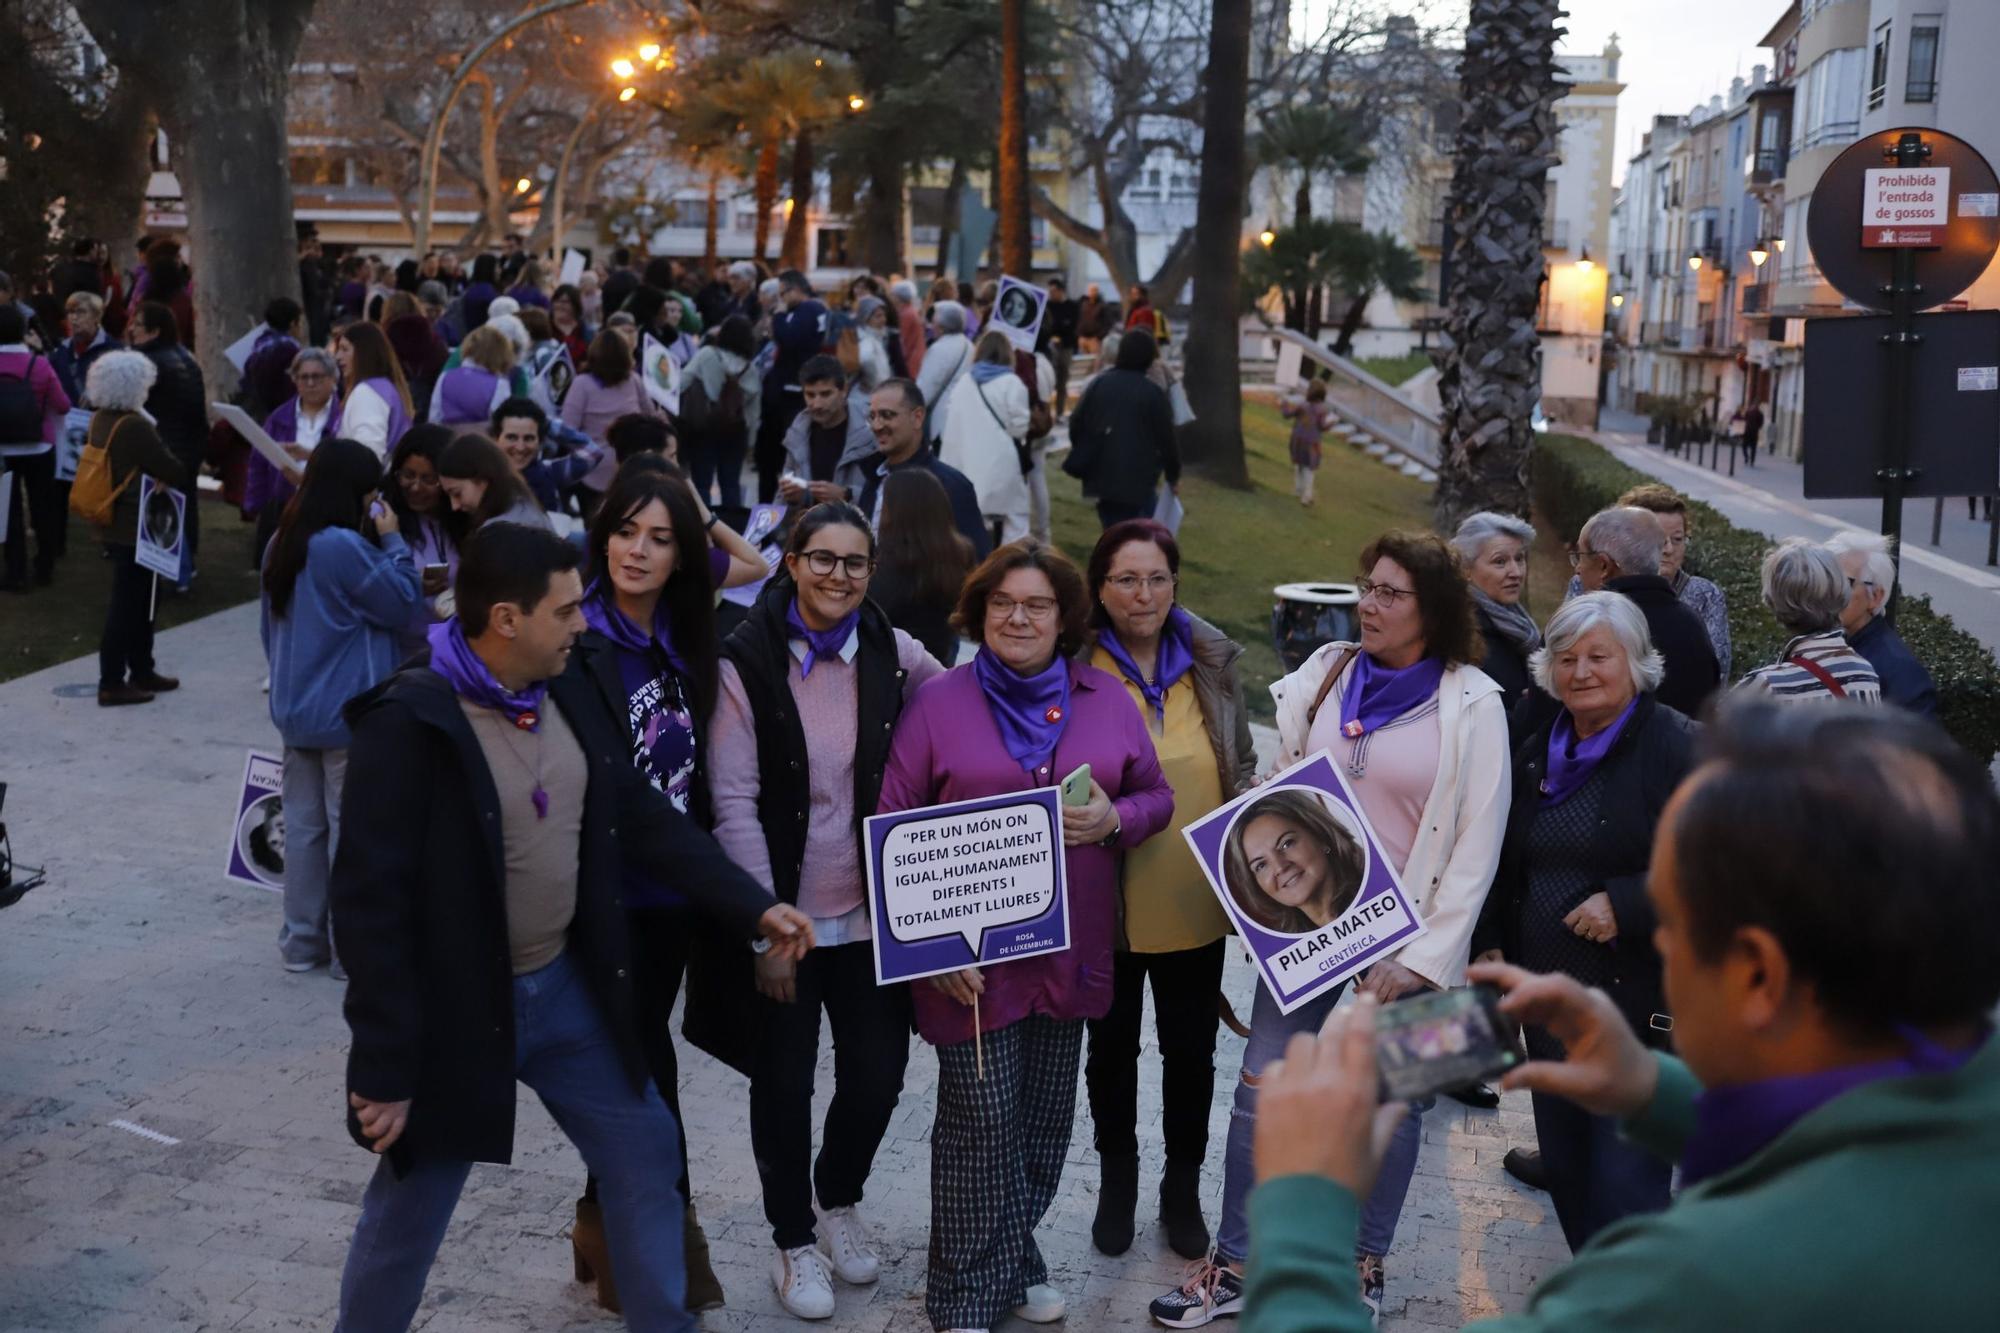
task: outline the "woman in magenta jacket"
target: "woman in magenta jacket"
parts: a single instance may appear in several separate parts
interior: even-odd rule
[[[1058,1187],[1071,1135],[1084,1021],[1110,1009],[1120,858],[1170,823],[1173,798],[1140,713],[1118,679],[1072,660],[1085,634],[1090,601],[1079,571],[1055,548],[1027,539],[998,548],[967,580],[956,614],[960,630],[981,646],[972,661],[926,683],[897,724],[878,809],[889,812],[1052,786],[1086,762],[1091,774],[1089,802],[1063,811],[1070,949],[943,975],[913,986],[918,1030],[938,1050],[939,1085],[932,1145],[932,1214],[926,1306],[935,1329],[988,1329],[1010,1309],[1029,1322],[1052,1322],[1065,1311],[1032,1235]],[[984,1049],[974,1049],[975,1011]]]

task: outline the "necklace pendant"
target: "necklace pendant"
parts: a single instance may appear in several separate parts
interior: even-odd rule
[[[539,784],[531,791],[531,800],[536,812],[538,820],[547,818],[549,808],[549,795]]]

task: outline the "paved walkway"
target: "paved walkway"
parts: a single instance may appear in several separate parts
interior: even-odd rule
[[[49,882],[0,917],[0,1328],[11,1333],[330,1328],[344,1249],[373,1160],[349,1142],[342,1124],[344,1033],[337,986],[324,972],[289,976],[277,966],[277,899],[224,881],[221,871],[245,749],[276,744],[264,712],[255,610],[246,606],[162,635],[159,661],[187,683],[155,706],[100,712],[93,703],[94,662],[79,661],[0,686],[0,780],[11,784],[6,815],[19,855],[49,868]],[[1424,1151],[1391,1267],[1389,1328],[1439,1329],[1519,1306],[1532,1282],[1567,1258],[1546,1199],[1514,1185],[1498,1168],[1504,1148],[1532,1137],[1524,1098],[1493,1113],[1443,1103],[1428,1119]],[[427,1333],[616,1328],[570,1280],[566,1230],[583,1171],[539,1105],[524,1097],[513,1167],[477,1167],[433,1275],[418,1324]],[[708,1330],[799,1330],[777,1307],[765,1275],[770,1248],[748,1145],[745,1084],[719,1065],[690,1051],[682,1072],[699,1203],[731,1304],[703,1321]],[[934,1059],[920,1045],[868,1198],[887,1266],[874,1290],[841,1289],[831,1329],[921,1331]],[[1088,1239],[1097,1168],[1083,1111],[1063,1188],[1040,1234],[1057,1282],[1071,1297],[1070,1329],[1143,1327],[1146,1303],[1182,1270],[1153,1224],[1120,1260],[1095,1254]],[[1206,1193],[1213,1223],[1231,1081],[1219,1079]],[[1251,976],[1234,961],[1227,983],[1239,1013],[1248,1013]],[[1157,1059],[1148,1065],[1140,1118],[1157,1121]],[[1242,1044],[1225,1031],[1217,1068],[1234,1072]],[[1146,1181],[1158,1178],[1158,1143],[1151,1145]],[[832,1075],[822,1052],[822,1103]]]
[[[1645,444],[1645,419],[1606,408],[1600,432],[1581,432],[1598,440],[1623,461],[1717,508],[1736,525],[1777,537],[1800,535],[1822,538],[1847,527],[1880,532],[1880,500],[1806,500],[1803,493],[1803,467],[1795,461],[1760,456],[1754,467],[1744,467],[1739,453],[1735,476],[1728,475],[1727,449],[1720,450],[1714,470],[1704,465],[1707,452],[1669,455],[1659,446]],[[1934,606],[1987,646],[2000,651],[2000,569],[1986,564],[1990,527],[1984,517],[1969,519],[1963,498],[1946,500],[1939,545],[1930,545],[1934,500],[1906,500],[1903,517],[1905,539],[1902,577],[1906,590],[1930,596]]]

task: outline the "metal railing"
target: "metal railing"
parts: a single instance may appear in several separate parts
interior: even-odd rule
[[[1270,331],[1281,340],[1276,376],[1277,387],[1282,390],[1300,386],[1307,379],[1306,361],[1329,373],[1321,377],[1327,382],[1327,404],[1345,424],[1359,429],[1395,453],[1435,470],[1442,458],[1442,425],[1436,415],[1346,358],[1340,356],[1294,330],[1275,329]]]

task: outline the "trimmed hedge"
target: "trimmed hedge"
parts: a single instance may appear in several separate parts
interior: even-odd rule
[[[1898,630],[1936,681],[1941,723],[1963,746],[1990,764],[2000,749],[2000,667],[1991,651],[1932,607],[1927,597],[1905,593],[1899,605]],[[1761,601],[1761,561],[1774,543],[1762,534],[1737,528],[1711,506],[1690,500],[1690,570],[1717,582],[1727,599],[1733,648],[1739,672],[1775,660],[1787,639]],[[1625,465],[1596,444],[1570,435],[1540,435],[1533,455],[1532,478],[1537,514],[1567,539],[1573,537],[1589,517],[1612,504],[1630,487],[1658,480]]]

